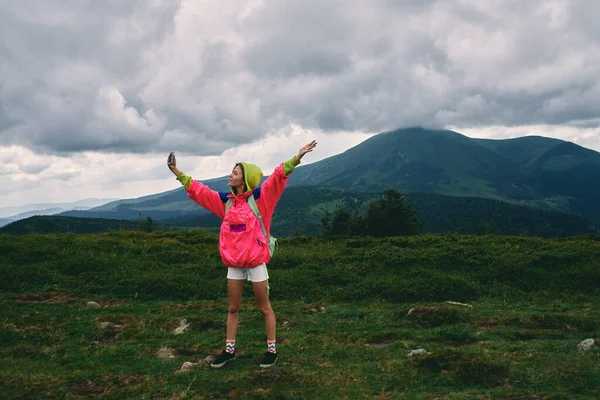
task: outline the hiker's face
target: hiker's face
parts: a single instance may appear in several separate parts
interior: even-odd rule
[[[231,174],[229,176],[229,186],[232,187],[236,187],[243,186],[244,184],[244,180],[243,173],[240,167],[241,166],[236,166],[233,170]]]

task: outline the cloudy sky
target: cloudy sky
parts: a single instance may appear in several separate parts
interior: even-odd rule
[[[129,198],[175,189],[178,184],[165,164],[168,151],[176,151],[180,169],[200,180],[225,175],[238,160],[258,163],[268,173],[279,162],[292,156],[300,146],[315,138],[320,146],[304,160],[308,163],[339,153],[379,132],[407,126],[446,127],[473,137],[504,138],[535,134],[565,139],[600,152],[600,3],[586,0],[515,1],[511,0],[227,0],[0,0],[0,206],[42,202],[70,202],[88,197]]]

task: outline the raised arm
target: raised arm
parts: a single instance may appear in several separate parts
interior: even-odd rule
[[[271,215],[274,210],[278,200],[285,188],[289,176],[296,166],[300,164],[302,157],[307,153],[313,151],[317,144],[316,140],[302,147],[295,156],[276,167],[272,174],[270,175],[262,185],[260,195],[264,202],[262,202],[264,209],[260,209],[261,214]]]
[[[167,164],[170,170],[176,175],[176,179],[182,183],[188,193],[188,197],[190,198],[204,208],[218,216],[219,218],[223,219],[225,211],[226,194],[217,192],[209,188],[205,185],[193,179],[179,170],[176,165],[176,159],[173,153],[171,152],[167,161]]]
[[[315,147],[317,146],[317,142],[313,140],[313,141],[306,145],[301,148],[298,153],[295,157],[296,158],[298,162],[296,165],[299,164],[303,156],[307,153],[312,152]],[[289,175],[293,169],[289,171],[290,172],[284,171],[287,174],[285,175]]]

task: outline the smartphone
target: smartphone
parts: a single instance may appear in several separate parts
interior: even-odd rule
[[[173,164],[175,159],[175,155],[176,154],[172,153],[169,158],[169,164]]]

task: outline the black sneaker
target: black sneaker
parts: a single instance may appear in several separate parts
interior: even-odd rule
[[[266,368],[270,367],[274,365],[278,359],[278,357],[277,353],[266,352],[262,361],[260,365],[261,368]]]
[[[216,357],[211,364],[211,367],[215,368],[219,368],[225,365],[228,361],[235,360],[235,353],[229,353],[224,350],[223,350],[221,354]]]

